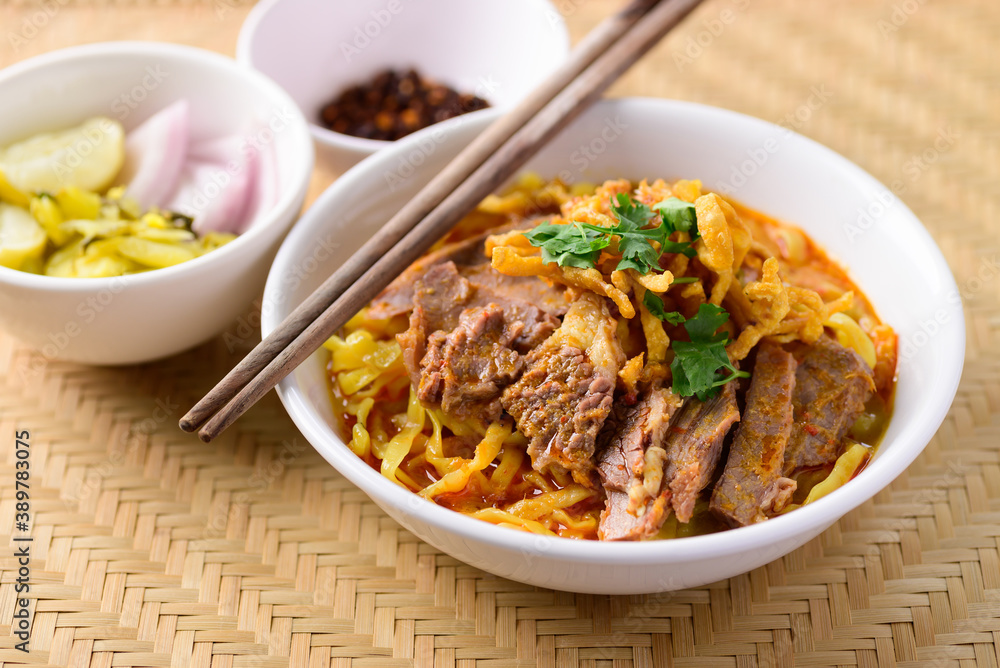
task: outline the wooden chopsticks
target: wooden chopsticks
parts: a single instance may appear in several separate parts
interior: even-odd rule
[[[626,70],[701,2],[697,0],[637,0],[603,23],[588,36],[565,65],[512,111],[492,125],[464,150],[412,200],[308,298],[180,420],[180,427],[188,432],[200,428],[199,435],[206,443],[219,434],[304,360],[408,266],[454,226],[465,214],[524,165],[545,143],[587,108]]]
[[[279,327],[257,346],[181,419],[180,425],[186,432],[195,430],[228,401],[255,375],[269,363],[313,322],[353,283],[357,281],[374,261],[389,251],[422,218],[432,211],[452,191],[558,93],[616,41],[654,4],[657,0],[635,0],[621,12],[609,18],[587,36],[569,60],[515,108],[484,131],[394,216],[372,238],[284,320]]]

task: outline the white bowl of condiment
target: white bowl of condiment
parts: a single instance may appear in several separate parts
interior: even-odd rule
[[[103,116],[120,121],[127,132],[180,98],[189,101],[191,136],[209,138],[229,133],[258,121],[260,144],[269,147],[278,176],[272,206],[258,212],[242,234],[227,245],[179,265],[113,278],[63,278],[32,274],[0,266],[0,327],[37,349],[43,357],[34,366],[56,359],[96,364],[129,364],[160,358],[185,350],[216,335],[240,315],[259,294],[277,246],[301,209],[312,170],[313,148],[305,120],[289,96],[269,79],[221,55],[185,46],[151,42],[107,42],[65,49],[29,59],[0,72],[0,147],[37,134],[76,126],[89,117]]]
[[[939,249],[916,217],[887,187],[830,149],[773,124],[725,110],[677,101],[630,98],[604,101],[583,114],[528,162],[525,169],[567,181],[601,182],[613,178],[699,178],[707,189],[723,192],[754,209],[801,228],[843,265],[883,320],[899,334],[900,356],[893,414],[875,456],[853,480],[819,500],[764,522],[719,533],[669,540],[634,542],[597,542],[536,535],[499,527],[438,506],[388,480],[347,449],[329,397],[326,350],[317,352],[279,385],[280,399],[306,438],[327,460],[405,528],[446,553],[485,571],[537,586],[599,594],[649,593],[702,585],[753,569],[795,550],[885,487],[916,458],[944,419],[956,391],[964,360],[965,328],[959,291]],[[262,328],[265,335],[331,271],[335,268],[496,116],[496,112],[482,112],[467,123],[449,122],[440,127],[438,149],[417,172],[388,191],[383,177],[424,138],[416,135],[364,161],[332,185],[304,216],[278,253],[265,292],[265,300],[282,305],[263,316]],[[346,240],[313,277],[296,283],[288,279],[290,269],[309,259],[315,238],[332,237]],[[602,143],[589,160],[572,159],[597,136]]]
[[[327,0],[263,0],[250,12],[241,31],[237,48],[237,59],[271,77],[291,95],[309,121],[320,160],[340,172],[392,142],[357,137],[328,130],[319,123],[321,108],[350,86],[365,83],[385,69],[407,70],[414,67],[422,76],[464,93],[476,94],[495,107],[506,108],[527,95],[567,58],[570,43],[563,18],[549,0],[358,0],[334,3]]]

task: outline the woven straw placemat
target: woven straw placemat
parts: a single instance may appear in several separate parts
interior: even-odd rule
[[[5,547],[0,563],[0,663],[65,666],[579,666],[998,666],[1000,662],[1000,391],[997,328],[1000,324],[1000,269],[996,256],[1000,221],[1000,73],[994,43],[1000,31],[1000,4],[995,0],[849,0],[712,0],[617,85],[613,92],[698,100],[784,123],[844,154],[885,182],[900,181],[903,196],[937,239],[957,277],[967,309],[969,339],[964,379],[947,420],[921,457],[891,486],[806,546],[756,571],[702,588],[652,596],[596,597],[540,590],[490,576],[439,553],[402,530],[312,451],[271,395],[210,447],[177,430],[175,419],[253,344],[257,323],[252,311],[212,343],[164,362],[116,370],[54,362],[0,334],[0,534],[5,546],[14,527],[14,429],[31,430],[33,518],[31,653],[17,652],[11,628],[18,565]],[[46,2],[0,4],[0,66],[68,44],[121,38],[173,40],[231,53],[246,7],[231,0],[168,3]],[[577,39],[618,5],[613,0],[555,0]],[[313,197],[332,177],[319,171],[313,183]]]

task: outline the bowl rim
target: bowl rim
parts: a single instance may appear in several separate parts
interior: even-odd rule
[[[939,379],[933,393],[941,400],[909,422],[895,439],[903,445],[874,459],[862,472],[847,484],[815,502],[762,523],[716,533],[671,540],[624,542],[586,541],[514,531],[441,507],[393,483],[355,456],[323,420],[314,415],[293,374],[283,379],[276,389],[283,405],[307,440],[335,469],[378,503],[386,503],[438,530],[491,546],[544,558],[582,563],[615,563],[636,565],[704,560],[763,550],[808,532],[810,528],[827,527],[884,489],[922,452],[950,410],[964,367],[966,332],[963,304],[942,300],[950,316],[942,342],[945,351],[945,368],[953,370],[948,377]],[[314,225],[321,225],[330,204],[368,178],[368,172],[408,149],[410,142],[420,142],[424,129],[356,165],[320,195],[279,249],[265,287],[265,298],[283,304],[281,278],[285,265],[294,260],[293,250]],[[772,123],[740,113],[694,102],[642,97],[605,99],[597,105],[653,105],[661,111],[676,110],[705,114],[719,122],[740,122],[775,131],[787,131]],[[937,274],[944,280],[944,294],[959,294],[957,285],[943,255],[926,228],[905,204],[893,195],[901,224],[932,260]],[[855,180],[888,190],[878,180],[838,153],[796,132],[788,140],[803,142],[834,168]],[[272,309],[260,319],[264,337],[277,325],[278,309]],[[484,109],[476,120],[484,129],[501,111]],[[439,131],[449,132],[456,118],[436,126]]]
[[[120,289],[122,285],[137,286],[171,279],[179,273],[207,269],[210,263],[223,262],[240,252],[244,247],[266,235],[289,208],[294,206],[308,188],[314,165],[314,148],[308,132],[308,124],[298,106],[282,88],[260,72],[243,66],[233,59],[220,53],[186,45],[155,41],[122,40],[100,42],[59,49],[26,59],[0,70],[0,91],[9,80],[36,73],[43,73],[48,68],[80,60],[113,57],[155,56],[225,69],[229,80],[240,78],[252,86],[259,88],[277,105],[288,109],[291,119],[288,127],[297,146],[296,151],[302,154],[296,168],[288,171],[289,184],[259,223],[230,242],[206,254],[176,265],[123,276],[88,278],[55,277],[35,274],[0,266],[0,282],[45,292],[85,292]]]
[[[397,140],[381,140],[358,137],[334,131],[314,122],[307,117],[306,120],[311,136],[323,145],[362,154],[369,155],[410,137],[413,133]],[[239,32],[236,49],[236,60],[254,70],[259,71],[252,57],[252,45],[258,29],[269,13],[279,4],[289,0],[260,0],[249,12]],[[555,32],[553,39],[558,39],[564,61],[570,50],[570,41],[569,32],[563,17],[551,0],[523,0],[537,5],[537,11],[549,11],[556,20],[552,21],[552,26]],[[436,123],[427,127],[434,127],[441,124]],[[499,105],[500,110],[508,107]],[[299,109],[305,116],[305,110]]]

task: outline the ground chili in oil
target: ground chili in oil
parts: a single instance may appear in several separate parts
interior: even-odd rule
[[[490,106],[487,101],[473,94],[460,93],[447,86],[422,77],[415,69],[405,71],[387,70],[378,74],[370,82],[352,86],[322,108],[320,115],[321,125],[336,132],[364,138],[383,140],[395,140],[438,122]]]

